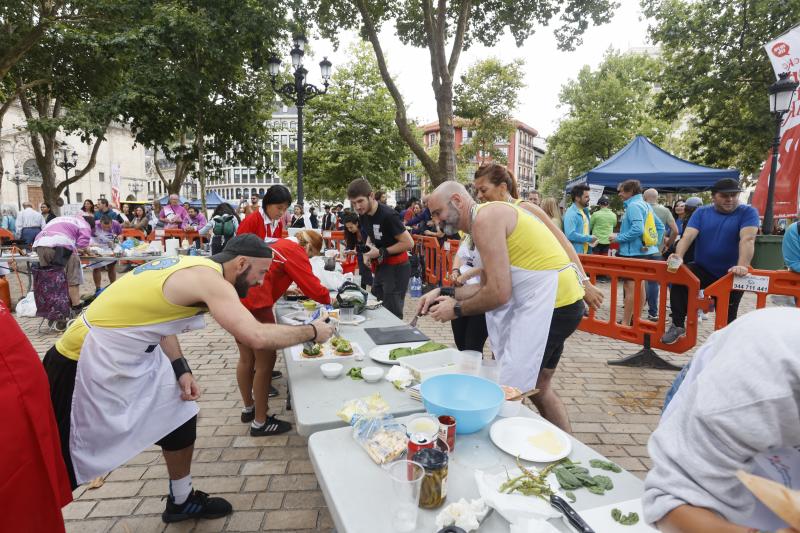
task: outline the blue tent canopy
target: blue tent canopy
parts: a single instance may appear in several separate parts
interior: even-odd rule
[[[209,209],[214,209],[226,201],[217,194],[214,190],[206,194],[206,207]],[[198,208],[201,208],[202,206],[201,200],[197,199],[190,202],[190,206]]]
[[[167,205],[169,201],[169,195],[168,195],[159,199],[160,204],[163,206]],[[190,202],[190,200],[186,198],[181,195],[179,195],[179,203],[181,204]]]
[[[569,191],[573,186],[583,183],[591,185],[601,185],[614,191],[620,182],[630,179],[636,179],[640,181],[643,189],[654,188],[662,192],[673,192],[684,191],[691,192],[707,190],[718,180],[724,178],[732,178],[739,179],[741,173],[736,169],[716,169],[695,164],[679,158],[661,149],[644,136],[638,135],[635,139],[607,160],[581,176],[567,183],[565,190]]]

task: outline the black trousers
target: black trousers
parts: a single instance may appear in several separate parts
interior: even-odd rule
[[[482,352],[486,341],[488,337],[488,332],[484,313],[479,315],[467,316],[452,320],[451,324],[454,340],[458,350],[470,350]]]
[[[688,287],[672,283],[670,290],[670,297],[671,313],[673,324],[678,327],[685,327],[685,322],[688,305]],[[708,287],[719,279],[695,263],[688,263],[686,266],[699,278],[701,290]],[[736,319],[740,302],[743,296],[743,291],[732,291],[730,295],[728,314],[728,325]]]
[[[374,277],[372,289],[372,294],[378,299],[383,301],[383,306],[393,314],[402,320],[403,318],[404,301],[410,278],[410,263],[407,261],[403,263],[395,265],[383,264],[377,267]]]

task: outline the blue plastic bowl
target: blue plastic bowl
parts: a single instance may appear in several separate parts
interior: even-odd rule
[[[455,417],[457,434],[470,434],[479,431],[495,418],[505,400],[505,396],[502,390],[496,383],[477,376],[461,374],[444,374],[432,377],[423,382],[421,386],[421,394],[425,408],[428,412],[437,416],[448,415]]]

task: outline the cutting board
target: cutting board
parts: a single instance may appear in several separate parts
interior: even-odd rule
[[[399,326],[366,328],[364,330],[370,337],[376,345],[393,344],[412,342],[423,342],[431,340],[419,330],[406,325]]]

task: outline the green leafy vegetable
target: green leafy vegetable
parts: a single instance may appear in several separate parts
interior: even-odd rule
[[[620,473],[622,470],[619,466],[611,462],[606,461],[597,459],[593,459],[589,462],[592,467],[616,473]]]
[[[576,497],[574,493],[571,491],[566,491],[565,494],[565,496],[569,499],[570,503],[574,503],[576,501]]]
[[[602,495],[607,491],[613,489],[613,483],[609,477],[601,475],[596,476],[592,476],[587,468],[581,466],[577,463],[565,459],[554,469],[554,473],[562,489],[569,491],[584,488],[595,494]]]
[[[352,378],[350,379],[357,380],[362,380],[363,378],[361,373],[362,369],[361,367],[352,367],[354,368],[349,369],[347,373],[347,375]]]
[[[517,457],[517,464],[523,474],[514,478],[510,478],[499,487],[500,492],[509,494],[513,492],[518,492],[527,496],[535,496],[543,499],[549,502],[549,497],[554,493],[546,479],[549,474],[559,463],[554,463],[544,468],[537,474],[523,467]]]
[[[403,357],[441,350],[449,347],[440,343],[430,341],[416,348],[402,347],[391,350],[389,354],[389,359],[394,360]]]
[[[612,519],[622,525],[636,525],[639,521],[639,517],[637,512],[631,512],[624,516],[621,511],[617,508],[613,508],[611,512]]]

